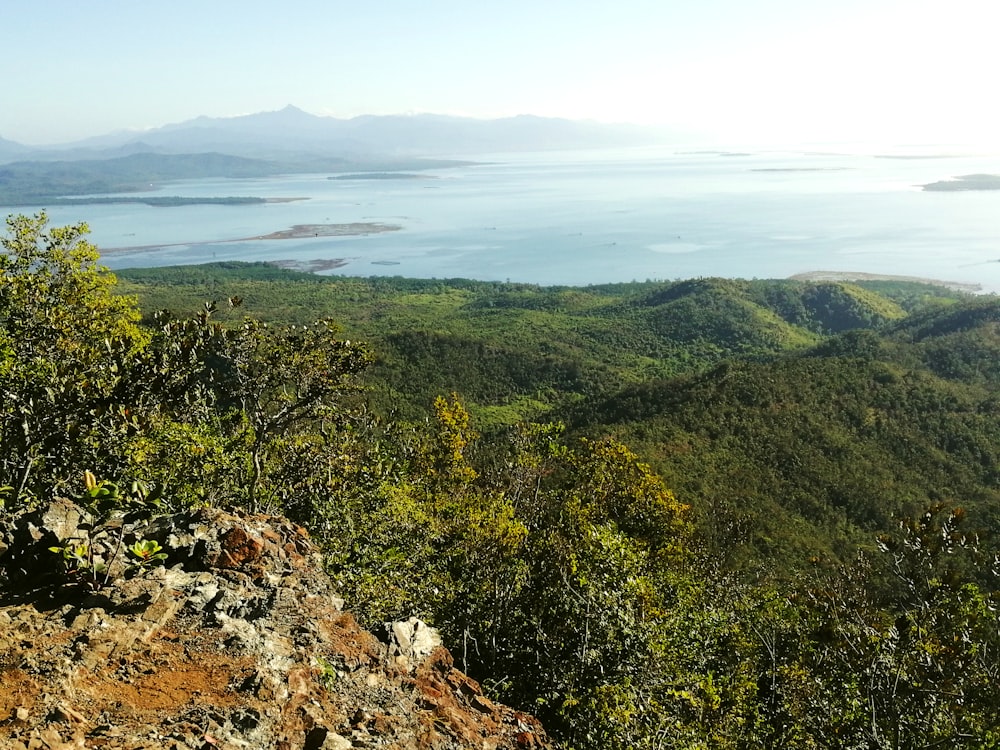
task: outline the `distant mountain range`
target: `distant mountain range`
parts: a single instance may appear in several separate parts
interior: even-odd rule
[[[661,129],[524,115],[508,118],[489,120],[427,114],[383,116],[361,116],[349,119],[316,116],[290,105],[278,111],[223,118],[202,117],[141,132],[121,131],[72,143],[43,147],[30,147],[0,138],[0,163],[21,160],[56,160],[109,159],[137,153],[187,154],[211,152],[269,160],[318,156],[347,158],[351,160],[393,156],[460,156],[495,152],[601,148],[674,142],[681,136]]]
[[[31,147],[26,146],[15,142],[0,138],[0,162],[9,161],[15,159],[23,158],[29,155],[32,151]]]

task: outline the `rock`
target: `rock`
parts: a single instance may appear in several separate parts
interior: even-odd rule
[[[82,511],[76,504],[64,498],[55,500],[47,506],[41,516],[40,532],[54,535],[57,539],[64,540],[81,537],[82,533],[79,527],[80,523],[84,520]]]
[[[36,588],[49,582],[58,567],[54,562],[54,554],[48,548],[62,543],[66,540],[81,537],[79,525],[83,519],[80,509],[67,499],[56,499],[43,508],[23,514],[13,519],[0,517],[0,585],[16,590]]]
[[[326,738],[324,743],[321,747],[321,750],[349,750],[353,747],[353,743],[348,739],[338,734],[329,734]]]
[[[86,718],[73,708],[65,704],[61,704],[56,707],[54,717],[56,720],[70,725],[86,723]]]
[[[436,630],[417,618],[413,617],[408,620],[389,623],[385,625],[389,638],[388,646],[390,655],[394,657],[396,663],[404,670],[411,671],[417,668],[438,647],[442,645],[441,637]]]
[[[386,625],[386,643],[359,628],[323,571],[321,558],[302,529],[281,518],[229,514],[207,508],[125,528],[126,535],[159,541],[168,555],[167,566],[121,577],[92,594],[47,580],[36,571],[53,568],[46,545],[79,522],[64,502],[44,509],[0,522],[0,591],[18,589],[0,609],[0,663],[19,665],[0,673],[0,700],[10,696],[0,728],[0,748],[54,750],[99,747],[121,750],[218,748],[252,750],[345,750],[354,746],[423,750],[549,748],[544,731],[535,719],[488,700],[476,682],[456,669],[436,630],[415,618]]]
[[[229,530],[220,538],[221,546],[221,552],[216,564],[220,567],[235,569],[244,568],[258,560],[264,548],[263,543],[249,534],[241,527],[237,526]]]

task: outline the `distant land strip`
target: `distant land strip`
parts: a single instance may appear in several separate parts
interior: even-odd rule
[[[944,287],[956,291],[971,293],[981,292],[983,287],[979,284],[939,280],[919,277],[900,275],[877,274],[861,272],[837,271],[810,271],[789,276],[790,280],[803,281],[888,281],[915,282]]]
[[[43,204],[50,206],[135,204],[142,204],[154,207],[175,207],[195,205],[252,205],[270,203],[285,203],[310,199],[306,197],[277,197],[267,198],[247,196],[199,197],[169,196],[95,196],[93,197],[71,197],[24,199],[9,205],[30,205]]]
[[[835,171],[842,171],[852,168],[846,167],[772,167],[770,168],[756,168],[749,170],[753,172],[812,172]]]
[[[885,159],[908,160],[941,159],[950,159],[957,158],[961,155],[955,154],[877,154],[875,158]]]
[[[340,181],[349,180],[399,180],[422,179],[438,179],[438,176],[400,172],[369,172],[367,173],[362,173],[340,174],[328,177],[327,180],[336,180]]]
[[[1000,190],[1000,175],[984,174],[970,174],[926,184],[921,186],[924,191],[966,191],[989,190]]]
[[[189,246],[194,247],[248,241],[300,239],[326,237],[360,236],[401,230],[401,225],[372,222],[352,222],[343,224],[304,224],[294,225],[290,228],[262,235],[223,240],[198,241],[194,242],[180,242],[109,248],[102,248],[102,254],[107,254],[143,251],[151,251],[173,247]]]

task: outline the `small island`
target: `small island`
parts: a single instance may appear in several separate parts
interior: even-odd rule
[[[328,177],[329,180],[336,180],[341,181],[352,180],[400,180],[423,179],[437,179],[436,176],[411,173],[399,172],[370,172],[366,173],[361,173],[339,174]]]
[[[921,186],[924,191],[967,191],[1000,190],[1000,175],[982,174],[971,174],[926,184]]]
[[[273,240],[300,239],[314,237],[360,236],[401,230],[400,225],[371,222],[353,222],[342,224],[307,224],[293,225],[291,228],[253,237],[242,238],[228,241],[233,242],[255,240]]]

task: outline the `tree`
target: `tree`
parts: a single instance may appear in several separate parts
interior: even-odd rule
[[[0,240],[4,252],[0,255],[0,484],[10,487],[12,499],[38,497],[51,488],[66,488],[67,477],[85,467],[97,468],[103,461],[103,451],[123,434],[124,424],[115,393],[127,362],[147,343],[147,336],[136,326],[139,316],[133,300],[114,294],[115,277],[99,264],[97,249],[85,240],[87,224],[48,229],[45,213],[33,217],[13,216],[7,219],[8,234]]]
[[[475,434],[463,405],[454,397],[437,399],[427,431],[402,436],[406,444],[391,453],[407,460],[373,493],[357,503],[357,518],[330,529],[335,573],[344,590],[373,624],[413,613],[430,620],[453,646],[463,667],[513,704],[529,707],[574,747],[634,747],[650,739],[657,693],[673,689],[668,650],[661,648],[661,632],[676,594],[676,576],[683,567],[690,533],[686,510],[646,465],[624,446],[612,440],[566,442],[558,425],[522,425],[510,436],[509,453],[496,468],[481,463]]]
[[[984,592],[972,578],[993,578],[990,561],[977,560],[975,538],[964,530],[964,512],[939,505],[900,523],[898,532],[880,537],[881,555],[870,560],[864,557],[840,575],[791,593],[796,604],[775,618],[759,617],[753,627],[755,632],[772,634],[760,640],[771,658],[762,660],[762,723],[770,727],[766,743],[808,747],[838,746],[895,750],[930,747],[994,747],[1000,739],[1000,702],[995,687],[1000,675],[1000,622],[997,617],[995,597]]]
[[[119,482],[140,481],[159,488],[170,486],[174,502],[203,500],[243,505],[255,511],[267,507],[277,509],[289,493],[277,489],[297,458],[283,447],[292,437],[310,435],[315,443],[326,445],[342,411],[344,396],[357,389],[352,378],[372,361],[369,350],[360,343],[341,340],[330,322],[304,327],[272,328],[250,319],[237,326],[225,326],[212,318],[217,308],[211,302],[195,317],[180,320],[159,314],[152,329],[141,329],[134,300],[114,294],[115,277],[99,264],[97,249],[85,240],[87,225],[48,229],[45,213],[34,217],[10,216],[0,262],[0,482],[10,497],[30,500],[73,487],[84,470]]]

